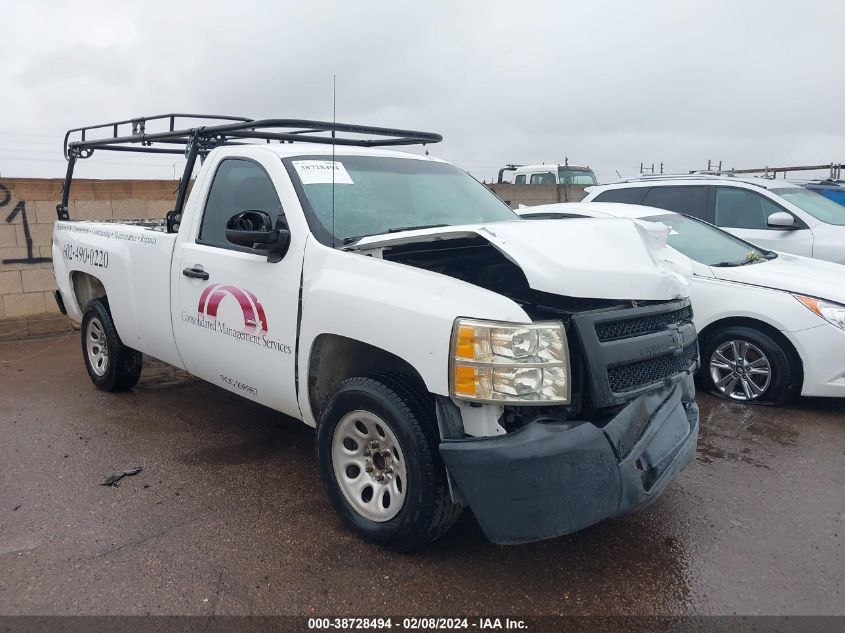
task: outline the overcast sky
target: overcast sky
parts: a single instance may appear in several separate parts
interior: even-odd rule
[[[337,121],[412,128],[442,133],[446,141],[430,150],[489,181],[503,163],[575,162],[592,165],[602,181],[638,174],[640,162],[661,163],[670,173],[705,167],[709,158],[737,168],[770,165],[845,162],[843,55],[845,3],[840,0],[789,1],[554,2],[264,1],[192,2],[23,2],[4,0],[0,60],[5,89],[0,100],[0,176],[63,176],[61,137],[68,127],[170,111],[223,113],[257,117],[332,118],[332,74],[337,74]],[[173,178],[173,160],[103,152],[77,167],[79,177]]]

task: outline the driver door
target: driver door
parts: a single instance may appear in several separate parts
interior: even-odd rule
[[[270,176],[272,169],[283,169],[279,161],[262,162],[238,157],[216,156],[216,164],[207,165],[210,182],[201,183],[193,224],[177,242],[172,271],[173,328],[177,347],[187,370],[192,374],[240,395],[300,419],[295,387],[294,357],[299,287],[304,236],[291,234],[291,247],[280,262],[269,263],[266,252],[229,243],[225,236],[226,224],[233,215],[250,210],[263,211],[275,219],[283,213],[277,190]]]

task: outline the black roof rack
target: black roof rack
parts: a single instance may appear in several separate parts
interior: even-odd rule
[[[216,147],[224,145],[236,145],[256,141],[301,142],[366,147],[382,147],[436,143],[442,141],[442,136],[434,133],[331,122],[300,119],[254,119],[236,116],[171,113],[146,117],[142,117],[71,129],[65,134],[63,151],[68,163],[61,204],[57,206],[58,220],[68,220],[68,202],[74,167],[76,160],[89,158],[95,150],[185,155],[187,162],[180,184],[173,214],[181,214],[187,192],[188,183],[198,155],[203,156]],[[164,127],[160,130],[147,128],[152,123],[152,128]]]

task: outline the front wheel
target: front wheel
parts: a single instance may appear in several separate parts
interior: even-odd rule
[[[403,551],[413,551],[429,544],[448,530],[460,514],[460,507],[452,503],[445,470],[438,452],[439,436],[434,418],[434,406],[428,407],[418,391],[399,381],[394,382],[383,377],[357,377],[345,380],[335,392],[321,417],[317,432],[317,452],[328,496],[343,522],[369,540]]]
[[[701,381],[706,390],[720,397],[739,402],[766,402],[777,405],[785,404],[795,396],[800,388],[799,373],[792,355],[783,345],[764,332],[752,328],[735,326],[726,328],[709,338],[702,355]]]
[[[142,366],[142,353],[123,345],[114,325],[106,299],[95,299],[90,301],[83,315],[81,327],[83,356],[87,371],[91,380],[97,387],[106,391],[119,391],[128,389],[136,385],[140,377]]]

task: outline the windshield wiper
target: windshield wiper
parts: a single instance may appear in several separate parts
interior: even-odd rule
[[[433,224],[410,226],[400,227],[396,227],[388,229],[388,233],[403,232],[401,231],[419,230],[433,228],[438,228],[442,227],[451,226],[448,224],[440,223],[438,224]]]
[[[739,261],[725,261],[712,265],[718,267],[737,267],[752,264],[758,263],[765,260],[761,257],[754,258],[749,258]]]
[[[737,261],[725,261],[712,265],[716,267],[734,267],[743,266],[760,262],[765,261],[772,258],[762,255],[758,255],[755,251],[750,251],[743,260]]]

